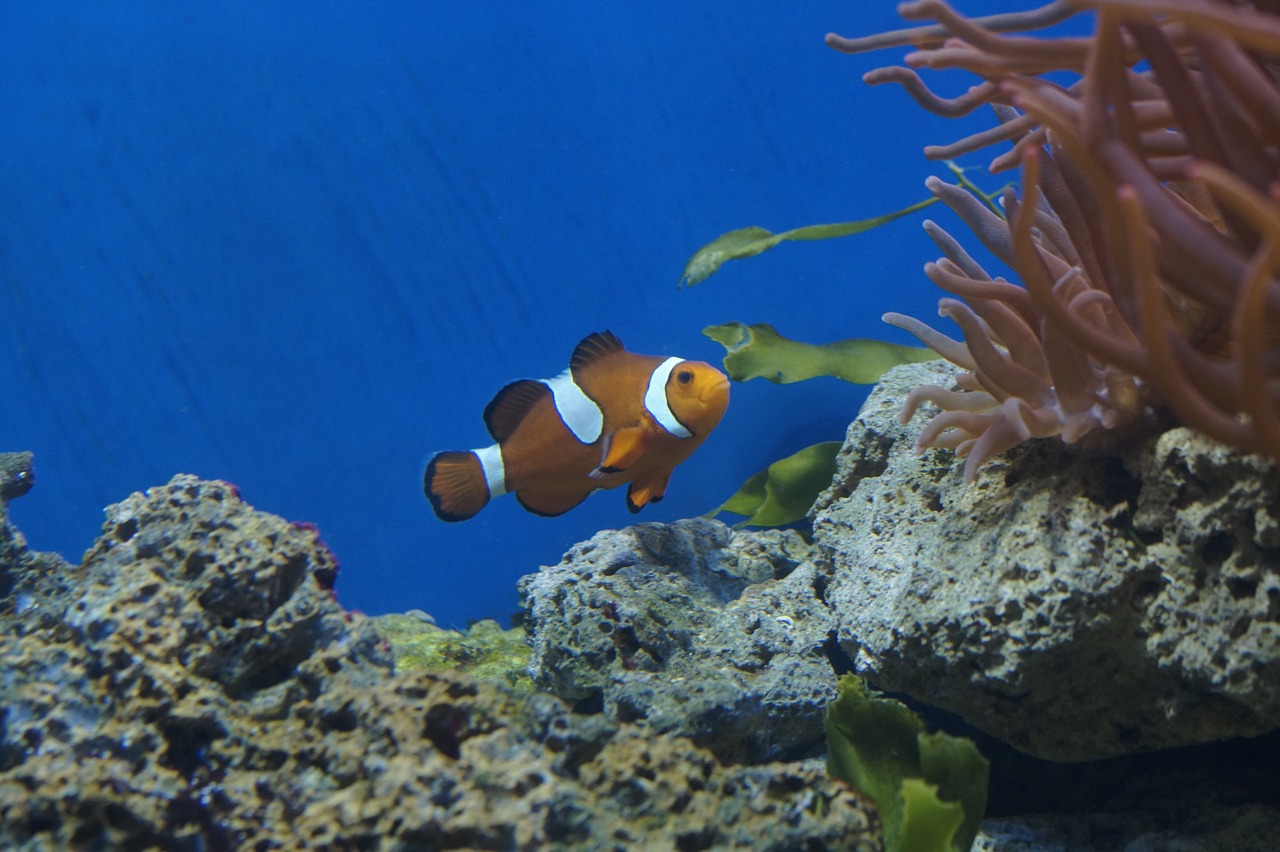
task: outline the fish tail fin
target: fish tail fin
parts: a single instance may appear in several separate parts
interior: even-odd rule
[[[437,454],[428,462],[424,476],[424,491],[438,517],[443,521],[454,522],[469,519],[479,512],[489,501],[490,495],[484,470],[478,457],[474,452],[460,451],[446,451]]]

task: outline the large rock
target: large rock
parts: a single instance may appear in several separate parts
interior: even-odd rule
[[[689,736],[727,761],[751,763],[800,757],[821,751],[823,743],[822,711],[836,693],[836,677],[825,651],[836,625],[822,598],[827,573],[811,560],[811,549],[796,532],[740,532],[715,521],[695,519],[668,524],[645,524],[599,534],[568,551],[561,563],[524,578],[520,586],[533,653],[531,669],[538,684],[585,710],[599,710],[618,722],[643,719],[657,731]]]
[[[392,658],[368,624],[351,627],[333,592],[339,563],[311,525],[289,522],[246,505],[233,485],[178,475],[165,486],[136,494],[107,508],[102,534],[84,556],[79,596],[64,618],[99,654],[150,658],[218,683],[233,698],[251,697],[291,678],[297,666],[323,648],[346,642],[356,666],[391,671]]]
[[[646,728],[574,713],[551,695],[526,695],[459,673],[391,675],[389,651],[364,617],[343,611],[331,594],[337,563],[312,528],[253,510],[230,485],[183,476],[108,508],[103,532],[80,567],[66,566],[72,583],[45,586],[32,575],[51,564],[27,552],[20,536],[0,513],[0,572],[9,590],[0,603],[0,847],[21,850],[84,849],[502,849],[583,848],[880,849],[877,820],[866,798],[801,763],[726,768],[707,750]]]
[[[958,714],[975,726],[1034,755],[1057,760],[1081,760],[1266,732],[1280,725],[1280,478],[1272,461],[1236,453],[1183,428],[1097,455],[1077,453],[1052,440],[1030,442],[985,464],[975,484],[965,485],[952,452],[935,450],[917,456],[913,443],[927,417],[902,427],[896,417],[906,390],[923,382],[948,383],[952,368],[936,363],[895,368],[877,388],[849,431],[835,483],[815,508],[814,535],[835,566],[827,598],[838,614],[840,642],[859,672],[877,685]]]

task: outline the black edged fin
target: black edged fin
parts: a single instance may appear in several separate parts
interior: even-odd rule
[[[529,512],[546,517],[554,517],[565,513],[582,503],[591,492],[588,491],[580,495],[546,494],[530,493],[527,489],[515,492],[518,502]]]
[[[632,492],[633,485],[629,486],[627,492],[625,501],[628,511],[632,514],[637,514],[643,507],[643,505],[638,505],[634,502]]]
[[[624,352],[625,348],[620,339],[611,332],[607,331],[593,333],[584,338],[576,347],[570,359],[570,370],[575,371],[602,357],[618,352]]]
[[[496,442],[502,443],[512,434],[534,405],[550,393],[550,388],[543,382],[531,379],[523,379],[511,383],[503,387],[486,407],[483,416],[487,429]]]
[[[462,521],[474,516],[486,505],[490,498],[484,474],[478,458],[473,452],[449,451],[438,453],[428,462],[424,476],[424,492],[440,520],[451,522]]]
[[[650,477],[643,483],[632,481],[628,487],[626,497],[626,504],[629,511],[633,514],[638,513],[644,506],[659,503],[663,499],[670,480],[671,470],[654,477]]]

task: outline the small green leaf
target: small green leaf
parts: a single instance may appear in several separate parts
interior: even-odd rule
[[[971,842],[959,847],[955,845],[955,836],[966,816],[963,806],[958,802],[948,802],[940,800],[937,787],[917,778],[903,779],[899,795],[902,801],[902,829],[896,848],[902,852],[952,852],[956,849],[969,850]]]
[[[784,241],[832,239],[862,233],[922,209],[936,202],[937,198],[930,198],[897,211],[868,219],[842,223],[806,226],[776,234],[760,227],[753,226],[735,230],[727,233],[700,248],[685,265],[679,284],[681,287],[697,285],[715,273],[725,261],[755,256]]]
[[[956,849],[968,850],[977,833],[982,817],[986,810],[988,789],[985,780],[989,774],[989,762],[970,739],[951,736],[942,732],[919,735],[919,749],[922,777],[937,786],[937,796],[948,802],[957,802],[963,806],[964,818],[956,833]],[[979,778],[984,779],[983,784],[974,783]]]
[[[739,490],[710,515],[727,512],[746,517],[738,526],[780,526],[798,521],[805,517],[819,494],[830,485],[835,468],[835,458],[842,442],[823,442],[803,449],[792,455],[777,461],[764,470],[750,477]]]
[[[719,507],[710,513],[710,517],[725,512],[740,515],[749,518],[741,524],[747,526],[768,497],[767,490],[769,471],[767,469],[751,476],[734,495]]]
[[[730,378],[738,382],[760,377],[782,384],[797,382],[819,376],[833,376],[854,384],[873,384],[892,366],[936,359],[938,355],[928,348],[906,346],[868,339],[849,339],[821,345],[806,344],[783,337],[771,325],[762,323],[748,326],[737,322],[703,328],[703,334],[727,347],[723,365]]]
[[[680,280],[680,286],[694,286],[714,274],[725,261],[753,256],[771,248],[784,238],[780,235],[776,235],[763,228],[753,226],[731,231],[699,249],[686,264]]]

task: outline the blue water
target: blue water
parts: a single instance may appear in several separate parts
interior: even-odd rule
[[[897,87],[865,88],[858,75],[904,51],[849,59],[821,44],[827,30],[853,34],[895,26],[892,3],[726,2],[651,4],[510,0],[456,4],[409,2],[47,2],[0,6],[0,449],[36,451],[37,488],[11,507],[32,546],[78,558],[98,532],[103,506],[183,472],[233,481],[255,507],[316,524],[344,564],[337,589],[344,605],[376,613],[421,607],[449,625],[515,611],[515,581],[600,529],[697,515],[720,503],[749,473],[811,442],[840,438],[866,391],[829,380],[784,387],[758,381],[736,386],[727,418],[699,452],[675,473],[666,501],[632,518],[619,491],[598,495],[560,519],[531,516],[506,497],[466,524],[439,523],[421,493],[422,468],[432,452],[488,444],[480,413],[497,388],[516,378],[555,375],[586,332],[612,328],[633,351],[717,360],[723,351],[699,330],[724,321],[771,322],[787,335],[816,342],[864,335],[909,342],[877,319],[886,309],[931,316],[938,295],[919,268],[936,254],[913,216],[862,238],[794,245],[733,265],[693,291],[675,288],[683,263],[697,247],[729,229],[755,224],[774,229],[872,216],[924,198],[923,178],[940,170],[919,155],[920,146],[962,135],[958,124],[922,114]],[[1011,10],[1021,3],[962,4],[966,11]]]

